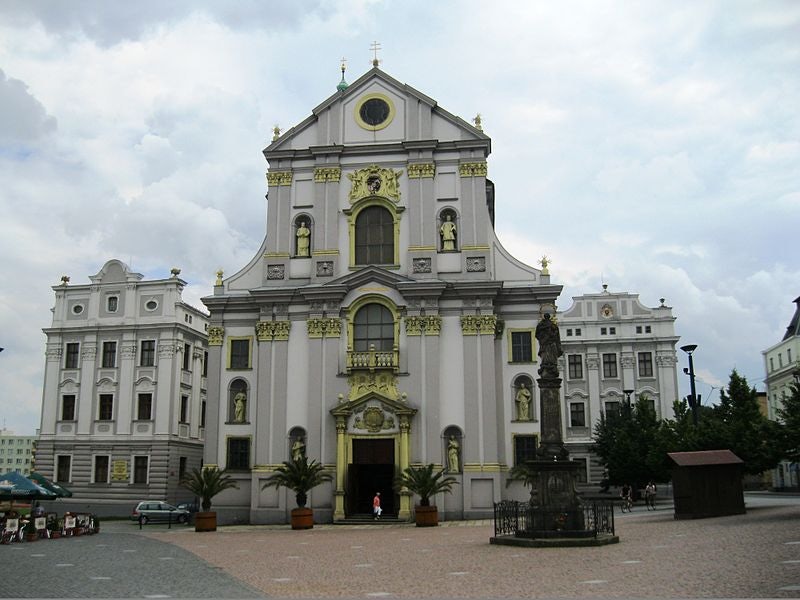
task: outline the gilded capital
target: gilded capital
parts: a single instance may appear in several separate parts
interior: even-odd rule
[[[477,335],[479,329],[480,317],[473,315],[464,315],[460,317],[461,322],[462,334],[465,335]]]
[[[496,330],[497,319],[496,315],[481,315],[479,318],[479,333],[482,335],[494,335]]]
[[[408,164],[407,173],[409,178],[433,178],[435,174],[435,163],[416,163],[414,164]]]
[[[314,181],[319,183],[330,182],[340,182],[341,171],[341,167],[320,167],[315,169],[314,174]]]
[[[223,346],[224,328],[222,327],[216,326],[212,326],[208,328],[208,346]]]
[[[442,318],[437,315],[428,315],[423,318],[423,328],[426,335],[432,335],[436,336],[440,335]]]
[[[487,173],[487,163],[483,162],[473,162],[471,163],[463,163],[459,165],[459,172],[461,177],[486,177]]]
[[[417,336],[421,335],[422,331],[423,317],[413,316],[405,317],[406,333],[409,336]]]
[[[255,326],[257,337],[258,342],[266,341],[272,341],[274,328],[273,330],[272,322],[268,321],[258,321]]]
[[[267,181],[270,186],[290,186],[292,183],[292,171],[273,171],[267,173]]]

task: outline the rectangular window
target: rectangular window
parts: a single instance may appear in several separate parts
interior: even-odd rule
[[[187,470],[187,457],[183,456],[179,456],[179,482],[185,478]]]
[[[770,363],[770,371],[774,371],[774,361],[773,357],[770,357],[769,361]]]
[[[573,335],[573,331],[571,328],[567,328],[569,329],[566,329],[566,335],[567,337],[571,337]]]
[[[102,364],[101,362],[103,368],[114,368],[116,365],[116,342],[107,341],[103,342],[102,349]]]
[[[71,456],[67,455],[58,455],[55,457],[56,461],[55,475],[54,482],[61,482],[65,483],[70,481],[71,473]]]
[[[103,421],[109,421],[113,419],[113,394],[100,394],[99,401],[98,420]]]
[[[600,332],[601,335],[606,335],[607,333],[607,328],[605,327],[601,327]]]
[[[152,419],[152,393],[138,393],[137,414],[137,420],[147,421]]]
[[[62,403],[61,420],[66,421],[70,421],[75,420],[75,406],[76,396],[71,394],[62,396]]]
[[[581,328],[576,328],[575,331],[575,335],[577,336],[581,336]]]
[[[149,457],[148,456],[133,456],[133,484],[148,484]]]
[[[587,464],[587,458],[573,458],[572,461],[580,465],[576,472],[576,479],[577,483],[588,483]]]
[[[536,460],[536,452],[537,440],[535,435],[516,435],[514,438],[514,465],[521,465],[528,461]]]
[[[651,333],[651,326],[647,325],[649,326],[645,326],[645,333]]]
[[[783,364],[782,354],[780,353],[778,354],[779,364],[779,368],[782,368]]]
[[[620,413],[620,403],[616,401],[609,401],[604,403],[606,415],[607,417],[618,416]]]
[[[227,439],[227,463],[226,468],[236,470],[246,470],[250,468],[250,438],[231,437]]]
[[[188,419],[189,397],[186,395],[182,395],[180,405],[180,423],[188,423]]]
[[[792,361],[791,349],[787,348],[787,362],[791,363]]]
[[[140,357],[140,366],[147,367],[151,367],[155,365],[155,350],[156,344],[155,340],[144,340],[141,342]]]
[[[609,333],[610,335],[614,335],[616,334],[616,330],[615,327],[610,327],[609,329]]]
[[[603,370],[603,378],[617,378],[618,376],[617,363],[616,354],[612,353],[602,354]]]
[[[636,326],[636,332],[637,334],[641,334],[643,330],[642,327],[643,326]]]
[[[209,356],[207,351],[204,351],[203,360],[202,375],[203,377],[207,377],[208,373],[208,356]]]
[[[570,427],[586,427],[585,412],[585,404],[582,402],[572,402],[570,405]]]
[[[229,369],[250,369],[250,338],[246,339],[231,339],[230,342]]]
[[[68,369],[74,369],[79,368],[79,356],[80,344],[76,342],[74,343],[67,343],[66,345],[65,360],[64,367]]]
[[[582,356],[577,354],[568,355],[568,379],[582,379],[583,377]]]
[[[638,352],[638,361],[639,377],[653,377],[653,369],[652,352]]]
[[[200,426],[201,428],[205,428],[206,424],[206,402],[204,399],[201,403],[201,417]]]
[[[109,465],[110,463],[108,455],[94,455],[93,479],[93,483],[109,483]]]
[[[524,331],[511,331],[511,362],[517,363],[522,362],[533,362],[532,345],[532,335],[530,330]]]
[[[191,360],[192,348],[190,344],[184,344],[183,361],[183,367],[182,365],[183,370],[190,370]]]

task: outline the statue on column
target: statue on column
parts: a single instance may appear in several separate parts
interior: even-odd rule
[[[305,456],[305,448],[306,446],[302,436],[298,436],[294,441],[292,445],[291,451],[292,461],[302,461]]]
[[[540,367],[538,372],[541,377],[558,378],[558,369],[557,360],[563,354],[558,326],[553,322],[551,313],[545,313],[543,318],[536,327],[535,336],[539,344]]]
[[[456,235],[456,225],[452,222],[452,218],[450,214],[446,214],[445,220],[440,227],[440,231],[442,242],[442,251],[455,251],[456,249],[455,243]]]

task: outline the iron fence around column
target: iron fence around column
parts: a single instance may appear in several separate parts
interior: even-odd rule
[[[532,506],[529,502],[509,501],[503,501],[494,504],[494,524],[495,536],[537,537],[537,533],[543,535],[549,533],[549,537],[562,531],[566,534],[570,532],[581,532],[595,537],[599,534],[615,535],[614,510],[612,501],[595,501],[581,505],[576,509],[563,511],[559,510],[547,510]]]

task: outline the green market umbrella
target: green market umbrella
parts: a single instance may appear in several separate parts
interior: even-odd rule
[[[14,500],[22,500],[27,501],[56,499],[57,495],[32,481],[26,477],[16,472],[11,472],[0,475],[0,500],[10,500],[12,508]]]
[[[57,497],[72,497],[72,492],[68,489],[55,482],[54,482],[38,472],[31,472],[28,477],[32,481],[42,487],[56,494]]]

